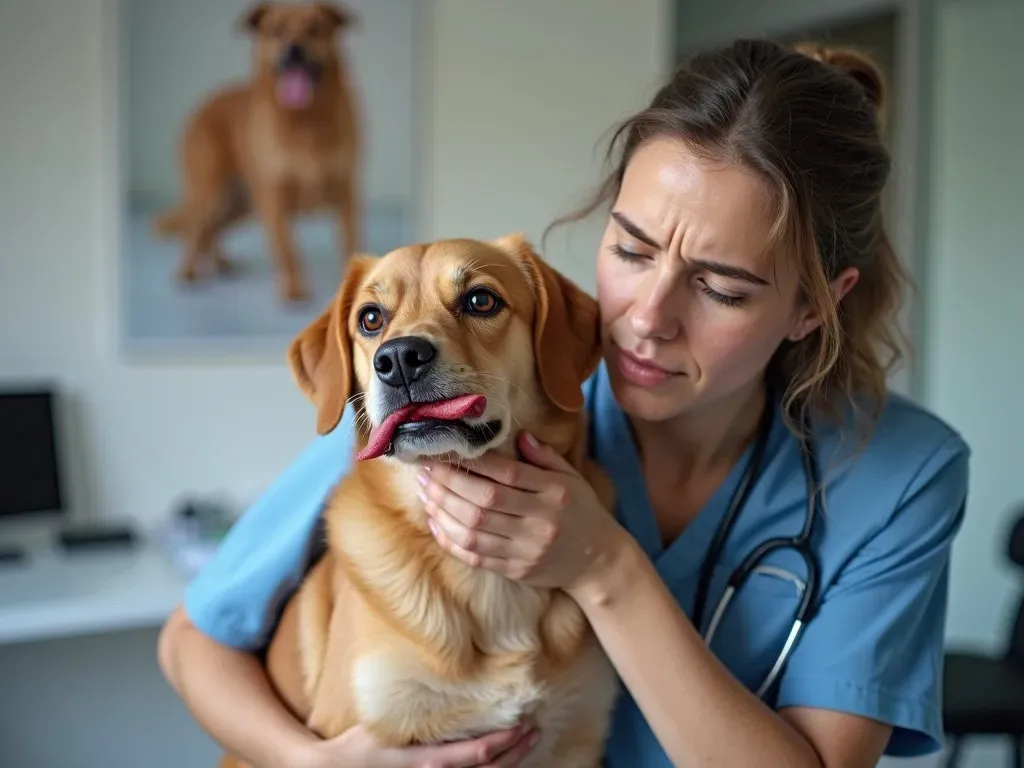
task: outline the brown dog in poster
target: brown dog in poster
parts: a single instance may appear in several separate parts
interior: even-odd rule
[[[228,227],[254,213],[263,223],[278,275],[279,293],[284,301],[304,301],[310,294],[291,229],[292,219],[298,214],[326,210],[334,212],[343,259],[362,248],[359,161],[361,145],[356,102],[336,36],[354,25],[353,13],[330,2],[260,3],[250,8],[241,19],[241,26],[254,37],[252,80],[223,88],[205,100],[185,122],[178,155],[184,193],[179,206],[156,217],[154,228],[159,235],[179,235],[185,248],[177,275],[185,284],[197,280],[204,259],[219,273],[229,273],[233,267],[219,247],[218,236]]]
[[[618,686],[616,675],[579,606],[561,590],[536,587],[466,563],[448,554],[430,534],[416,479],[420,460],[429,457],[466,464],[490,450],[514,457],[518,432],[526,429],[553,448],[590,481],[606,509],[611,509],[614,494],[609,480],[588,457],[586,412],[581,386],[601,359],[597,302],[544,262],[523,238],[513,235],[491,242],[451,240],[398,249],[381,258],[354,256],[340,290],[326,311],[294,340],[288,358],[299,386],[315,406],[318,432],[356,428],[354,460],[324,506],[328,548],[284,607],[266,655],[267,670],[274,687],[296,717],[326,739],[361,723],[384,745],[426,744],[471,737],[513,726],[524,714],[534,715],[542,737],[520,768],[598,768]],[[345,408],[354,408],[352,424],[340,424]],[[238,768],[241,764],[228,754],[220,768]]]

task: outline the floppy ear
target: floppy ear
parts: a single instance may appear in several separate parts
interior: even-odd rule
[[[322,435],[331,432],[341,420],[345,406],[355,385],[352,363],[351,339],[348,329],[348,319],[353,301],[371,257],[355,256],[350,259],[340,290],[328,308],[293,340],[288,349],[287,358],[294,378],[298,386],[317,408],[317,432]]]
[[[600,320],[596,300],[543,260],[521,234],[511,234],[492,243],[514,257],[522,266],[533,286],[537,300],[533,332],[535,357],[539,379],[548,397],[560,408],[567,411],[576,411],[583,407],[582,383],[593,373],[601,359]]]
[[[255,32],[259,27],[266,13],[269,11],[271,3],[267,2],[257,2],[249,7],[240,17],[238,23],[240,29],[246,32]]]
[[[336,29],[347,29],[357,26],[358,22],[358,15],[353,11],[335,2],[319,2],[317,5],[318,9],[329,19]]]

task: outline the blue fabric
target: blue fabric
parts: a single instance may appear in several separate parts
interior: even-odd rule
[[[354,412],[347,408],[339,425],[329,434],[316,438],[232,527],[215,554],[188,586],[185,596],[185,609],[195,626],[221,643],[244,650],[259,651],[264,650],[280,611],[324,543],[320,515],[324,500],[352,463],[355,450]]]
[[[820,567],[821,610],[806,628],[782,676],[767,696],[769,705],[818,707],[861,714],[896,726],[886,751],[893,756],[921,755],[941,749],[940,687],[950,545],[961,523],[967,487],[969,449],[959,435],[943,422],[904,398],[893,396],[866,445],[857,444],[855,434],[816,426],[818,460],[828,484],[825,509],[813,547]],[[351,414],[333,434],[317,439],[232,529],[213,561],[193,580],[186,597],[186,610],[199,629],[229,645],[252,650],[263,648],[275,617],[302,575],[319,540],[319,509],[326,493],[348,467],[352,450]],[[614,481],[619,498],[616,516],[641,544],[686,613],[690,615],[702,558],[749,458],[749,450],[681,536],[665,548],[646,494],[640,462],[626,419],[614,399],[603,365],[585,387],[592,420],[593,455]],[[755,691],[773,664],[789,631],[806,570],[797,555],[782,551],[768,560],[735,596],[717,632],[711,649],[748,688]],[[704,616],[707,624],[730,573],[754,545],[771,536],[796,534],[806,511],[805,481],[797,442],[776,415],[762,471],[716,565]],[[605,755],[608,768],[671,766],[627,690],[622,689]]]

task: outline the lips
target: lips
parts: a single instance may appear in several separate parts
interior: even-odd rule
[[[619,348],[617,353],[619,371],[628,380],[641,386],[651,387],[660,385],[681,374],[669,371],[654,364],[643,360]]]
[[[403,424],[429,420],[456,421],[469,418],[478,418],[483,415],[487,402],[485,397],[481,395],[469,394],[450,399],[426,403],[411,403],[389,414],[382,423],[372,430],[365,448],[358,452],[356,458],[360,461],[377,458],[386,452],[399,426]]]

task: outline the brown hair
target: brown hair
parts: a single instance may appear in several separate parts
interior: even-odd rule
[[[895,313],[901,302],[901,283],[907,279],[882,224],[882,191],[890,175],[891,161],[881,137],[881,115],[888,96],[884,77],[872,60],[858,51],[803,44],[791,47],[765,40],[738,40],[727,46],[695,55],[660,89],[649,106],[616,126],[608,148],[608,161],[619,150],[613,168],[585,207],[554,222],[551,226],[584,218],[603,203],[615,201],[631,155],[645,142],[657,137],[677,138],[702,155],[735,162],[760,173],[773,188],[776,216],[772,243],[794,256],[804,295],[822,319],[820,328],[797,343],[784,342],[773,359],[769,375],[783,395],[789,427],[797,429],[797,411],[806,408],[840,420],[847,405],[859,414],[866,401],[875,416],[886,396],[886,372],[902,358]],[[859,281],[838,306],[828,282],[850,265],[859,269]]]

